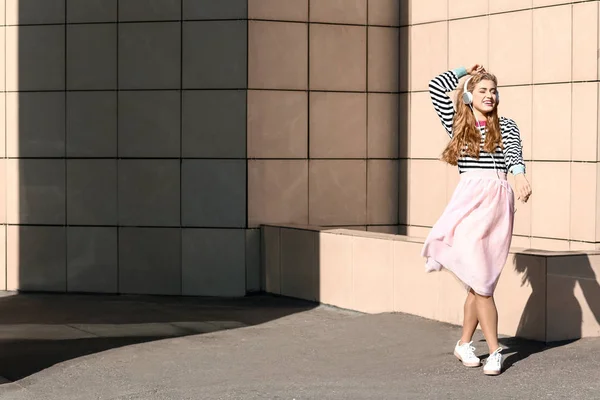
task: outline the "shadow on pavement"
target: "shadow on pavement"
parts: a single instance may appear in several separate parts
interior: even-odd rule
[[[573,343],[583,337],[582,327],[584,320],[583,305],[589,310],[587,323],[600,322],[600,287],[595,273],[588,256],[583,254],[560,258],[552,266],[551,274],[548,265],[541,267],[535,262],[535,258],[525,254],[515,256],[514,269],[522,275],[522,285],[531,285],[532,292],[523,310],[516,333],[516,337],[500,340],[502,346],[506,348],[504,367],[506,369],[534,354]],[[525,339],[532,338],[545,337],[546,342]],[[578,298],[576,295],[578,289],[581,294]],[[555,340],[557,338],[565,340]]]
[[[512,337],[499,340],[501,346],[506,349],[502,353],[506,355],[503,364],[504,371],[512,367],[512,366],[534,354],[540,353],[549,350],[575,342],[578,339],[548,343],[518,338],[516,337]]]
[[[16,294],[0,297],[0,375],[11,381],[19,380],[61,362],[104,351],[134,344],[169,338],[208,333],[260,324],[315,308],[314,303],[264,295],[235,299],[135,296],[59,295],[41,294]]]

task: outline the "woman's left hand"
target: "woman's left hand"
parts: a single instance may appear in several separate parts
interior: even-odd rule
[[[524,173],[520,173],[515,176],[515,182],[517,198],[519,200],[523,203],[526,203],[532,193],[531,187]]]

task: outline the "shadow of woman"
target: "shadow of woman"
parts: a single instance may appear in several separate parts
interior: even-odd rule
[[[515,337],[501,340],[510,355],[506,357],[504,366],[506,370],[516,363],[534,354],[571,343],[587,335],[600,333],[600,286],[596,275],[587,254],[547,255],[545,264],[540,262],[539,251],[536,258],[525,251],[514,256],[514,266],[516,271],[522,274],[521,285],[530,284],[532,292],[522,313]]]

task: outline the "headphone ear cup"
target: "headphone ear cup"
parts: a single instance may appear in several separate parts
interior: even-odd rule
[[[465,91],[463,94],[463,102],[468,105],[472,104],[473,100],[473,97],[471,93]]]
[[[499,104],[500,100],[500,93],[497,89],[496,94],[496,104]]]

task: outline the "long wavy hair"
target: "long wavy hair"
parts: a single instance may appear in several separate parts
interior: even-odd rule
[[[476,119],[470,107],[462,101],[464,90],[464,85],[462,85],[458,92],[456,109],[453,125],[453,137],[442,154],[442,160],[452,165],[457,165],[458,160],[461,156],[466,155],[478,159],[480,154],[481,134],[476,125]],[[497,147],[502,147],[502,140],[498,112],[497,101],[493,110],[486,115],[486,125],[487,131],[483,150],[488,153],[494,153]],[[497,78],[492,74],[486,72],[473,76],[467,85],[467,90],[473,93],[475,86],[480,82],[484,80],[491,80],[497,87]]]

